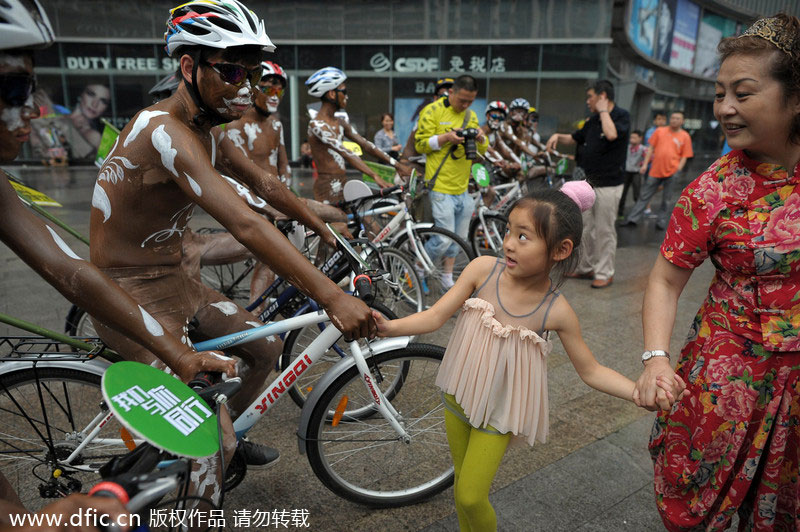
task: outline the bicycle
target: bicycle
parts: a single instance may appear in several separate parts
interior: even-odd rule
[[[410,343],[408,336],[368,342],[366,357],[357,341],[349,343],[350,356],[339,360],[319,381],[305,401],[297,433],[300,452],[306,454],[315,474],[331,491],[351,501],[377,507],[399,506],[419,502],[440,492],[452,484],[453,472],[444,430],[443,407],[435,380],[444,349],[438,346]],[[44,499],[58,494],[54,490],[41,492],[39,487],[54,485],[64,494],[80,489],[78,475],[96,473],[99,459],[121,453],[130,439],[117,425],[118,436],[112,437],[113,415],[103,411],[93,416],[77,411],[76,404],[88,404],[108,363],[97,358],[79,358],[74,354],[56,354],[46,351],[0,365],[0,410],[16,423],[6,423],[0,434],[0,454],[6,459],[0,467],[12,483],[26,485],[30,494]],[[335,327],[326,327],[294,363],[285,369],[233,423],[237,437],[241,437],[284,396],[296,379],[316,363],[342,335]],[[246,342],[330,320],[324,312],[313,312],[197,344],[198,350],[224,349]],[[359,275],[355,283],[362,298],[369,298],[369,280],[379,281],[385,274]],[[233,481],[240,481],[246,473],[246,463],[234,461],[230,466]],[[356,261],[359,254],[342,244],[351,260]],[[33,486],[29,475],[41,478],[42,485]],[[359,261],[353,268],[369,267]],[[28,437],[33,427],[37,436]]]

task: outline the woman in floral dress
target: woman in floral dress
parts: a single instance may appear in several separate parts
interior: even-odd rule
[[[668,530],[725,530],[738,511],[741,530],[800,530],[800,336],[800,103],[800,21],[794,17],[779,15],[758,21],[741,37],[725,39],[719,45],[722,62],[716,85],[714,111],[733,151],[717,161],[685,189],[675,209],[645,293],[643,308],[645,367],[633,397],[642,406],[666,408],[668,404],[656,385],[659,379],[672,378],[668,352],[678,299],[694,269],[709,257],[717,270],[706,299],[693,322],[687,343],[682,350],[675,370],[686,381],[688,394],[668,411],[659,411],[649,445],[654,462],[656,503]]]

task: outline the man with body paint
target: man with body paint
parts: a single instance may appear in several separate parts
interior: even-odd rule
[[[241,118],[212,131],[213,136],[225,135],[229,142],[220,142],[220,151],[225,154],[227,150],[239,150],[254,163],[265,170],[278,176],[287,187],[291,186],[291,170],[284,140],[283,125],[275,114],[288,84],[288,79],[283,69],[276,62],[264,61],[261,65],[263,70],[261,79],[258,83],[252,107]],[[338,208],[318,201],[299,198],[316,215],[326,222],[346,223],[347,215]],[[273,280],[272,274],[263,263],[257,262],[252,275],[250,298],[252,300],[259,296]],[[285,218],[284,214],[277,212],[272,218]],[[348,235],[346,225],[337,228]]]
[[[262,262],[322,305],[347,340],[374,335],[376,328],[365,303],[346,294],[307,261],[275,227],[249,208],[219,173],[236,176],[278,210],[314,229],[328,242],[334,240],[321,222],[273,175],[263,170],[237,149],[221,151],[210,132],[214,126],[241,118],[251,105],[253,89],[261,77],[263,54],[274,49],[258,17],[237,0],[189,2],[171,10],[165,35],[167,53],[179,61],[180,85],[174,95],[138,113],[121,133],[99,173],[93,195],[91,221],[91,259],[172,331],[179,332],[194,318],[199,337],[215,337],[256,326],[252,314],[204,285],[181,266],[183,234],[196,204],[213,217]],[[281,341],[272,337],[243,345],[235,351],[242,363],[243,390],[226,405],[234,418],[257,397],[281,350]],[[277,459],[277,451],[242,440],[237,448],[249,465],[264,465]],[[99,325],[98,332],[110,346],[134,353],[135,360],[153,360],[149,351],[137,349],[125,338]]]
[[[215,352],[196,353],[187,341],[181,342],[94,265],[75,254],[54,230],[26,208],[6,179],[0,179],[0,212],[4,213],[0,227],[0,239],[67,299],[83,308],[123,335],[150,351],[186,383],[200,371],[217,371],[235,375],[234,361]],[[18,0],[0,1],[0,32],[3,36],[0,46],[0,163],[10,162],[17,157],[23,143],[28,140],[31,130],[30,120],[38,116],[38,109],[32,104],[35,85],[32,48],[46,47],[53,42],[53,31],[45,14],[38,2],[26,5]],[[42,512],[70,515],[80,508],[92,507],[113,516],[125,511],[116,501],[74,495],[47,506]],[[4,525],[9,512],[20,513],[22,505],[9,483],[0,474],[0,525]]]
[[[318,174],[313,187],[315,199],[326,203],[334,203],[343,200],[342,191],[347,178],[345,174],[346,162],[358,170],[372,177],[380,187],[392,186],[383,180],[356,155],[343,145],[344,136],[360,145],[362,150],[386,164],[393,166],[401,176],[410,176],[410,169],[379,149],[371,142],[359,135],[348,122],[335,116],[336,111],[347,108],[348,99],[346,84],[347,75],[336,67],[325,67],[312,74],[305,83],[308,87],[308,94],[321,100],[321,108],[315,117],[309,122],[308,137]]]

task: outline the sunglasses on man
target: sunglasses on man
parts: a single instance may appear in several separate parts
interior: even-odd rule
[[[36,89],[36,79],[34,75],[26,73],[7,73],[5,74],[0,74],[0,97],[9,107],[23,107]]]
[[[282,97],[284,93],[284,88],[280,85],[259,85],[259,90],[266,95],[271,97],[274,96],[279,98],[283,98]]]
[[[490,114],[489,117],[490,119],[497,120],[503,120],[505,119],[505,115],[501,114]]]
[[[262,77],[262,68],[259,66],[253,69],[249,70],[242,66],[237,64],[220,62],[214,63],[205,60],[204,63],[216,71],[222,80],[227,83],[238,87],[244,84],[246,80],[249,80],[251,86],[255,87]]]

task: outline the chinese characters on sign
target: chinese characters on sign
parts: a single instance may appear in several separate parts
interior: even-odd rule
[[[370,60],[370,66],[374,72],[384,72],[391,71],[393,66],[395,71],[417,73],[431,72],[444,69],[455,73],[466,72],[488,72],[497,73],[506,72],[506,61],[504,57],[493,57],[489,60],[486,56],[473,55],[465,59],[458,55],[451,56],[446,64],[440,65],[439,57],[400,57],[395,59],[394,64],[384,53],[380,52],[373,55]]]
[[[269,528],[282,528],[286,529],[309,528],[309,511],[305,509],[258,510],[241,509],[233,511],[233,527],[264,529]],[[227,525],[224,510],[216,510],[204,511],[196,509],[185,510],[181,509],[150,509],[149,528],[162,527],[176,528],[177,527],[222,528]]]
[[[195,397],[190,397],[181,402],[172,392],[161,385],[146,391],[136,385],[110,398],[118,407],[128,412],[136,406],[148,411],[152,416],[157,414],[183,434],[188,436],[207,419],[212,416],[212,412],[201,402]]]

